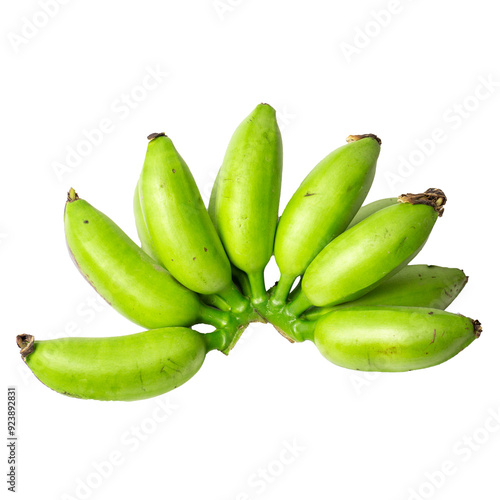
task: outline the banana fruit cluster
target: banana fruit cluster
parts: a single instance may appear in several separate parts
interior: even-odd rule
[[[26,334],[16,336],[24,360],[43,384],[63,394],[84,399],[132,401],[153,397],[183,384],[200,370],[207,353],[215,349],[228,354],[250,321],[269,322],[291,342],[313,341],[326,360],[353,370],[396,372],[431,367],[452,358],[481,334],[480,322],[445,311],[468,281],[461,269],[409,264],[422,249],[439,217],[443,215],[446,196],[439,188],[363,204],[373,181],[382,141],[373,134],[348,136],[347,143],[329,154],[311,170],[279,216],[283,160],[283,146],[274,108],[262,103],[238,126],[230,141],[211,194],[209,206],[205,207],[192,173],[169,137],[162,133],[151,134],[143,167],[135,189],[133,206],[140,247],[109,218],[69,189],[63,221],[70,255],[82,275],[114,309],[147,331],[131,335],[102,338],[67,338],[39,341]],[[264,271],[274,253],[281,277],[275,286],[266,291]],[[190,327],[200,323],[212,324],[216,330],[203,334]]]

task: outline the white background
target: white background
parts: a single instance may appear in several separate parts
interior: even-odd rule
[[[500,85],[498,11],[493,1],[376,0],[352,2],[269,0],[126,1],[47,2],[50,16],[43,14],[42,0],[2,3],[2,123],[0,221],[2,354],[7,371],[5,383],[18,386],[18,499],[160,498],[221,500],[331,498],[377,500],[499,498],[500,428],[498,300],[498,214]],[[410,373],[364,375],[336,367],[322,358],[312,343],[290,345],[269,326],[251,326],[229,357],[211,352],[200,372],[186,385],[160,398],[133,403],[107,403],[70,399],[47,389],[25,369],[15,344],[15,335],[27,331],[41,340],[66,335],[91,336],[121,335],[141,330],[114,311],[93,302],[96,295],[71,263],[65,245],[62,216],[67,189],[71,186],[136,239],[131,199],[151,132],[166,131],[189,164],[206,200],[233,129],[262,100],[278,109],[285,150],[282,208],[310,169],[350,134],[374,132],[384,140],[376,177],[368,201],[433,187],[444,189],[450,201],[427,245],[414,262],[464,268],[471,281],[450,309],[482,320],[484,335],[454,359],[438,367]],[[67,163],[68,148],[77,148],[104,121],[108,130],[79,163],[57,175],[53,165]],[[158,81],[146,80],[149,89],[139,88],[150,71],[156,72]],[[268,267],[268,286],[277,278],[276,268]],[[6,472],[7,447],[0,456]]]

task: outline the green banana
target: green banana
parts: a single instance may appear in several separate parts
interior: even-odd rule
[[[138,235],[141,242],[142,249],[154,260],[159,263],[160,259],[157,255],[150,238],[149,231],[146,225],[142,211],[140,200],[140,182],[139,180],[134,195],[134,213]],[[218,308],[225,311],[229,311],[230,309],[227,303],[221,298],[214,294],[210,295],[201,295],[200,298],[205,304]]]
[[[204,335],[188,328],[169,327],[124,336],[101,338],[64,338],[35,342],[32,335],[21,335],[16,338],[24,360],[39,380],[53,390],[72,397],[108,401],[131,401],[149,398],[165,393],[181,385],[195,375],[202,365],[208,348]]]
[[[221,326],[223,321],[221,312],[202,304],[197,295],[180,284],[162,267],[155,262],[132,241],[113,221],[84,200],[80,199],[75,191],[70,189],[65,209],[65,233],[70,253],[78,269],[101,296],[119,312],[130,320],[146,328],[156,328],[168,326],[189,326],[202,321]]]
[[[285,208],[277,228],[274,251],[276,260],[281,274],[272,302],[276,305],[283,304],[296,277],[303,274],[307,267],[320,251],[333,239],[344,231],[361,206],[371,186],[373,180],[381,142],[376,136],[370,134],[358,136],[348,136],[348,143],[329,154],[306,177]]]
[[[233,281],[238,285],[238,287],[245,296],[250,297],[252,296],[252,292],[249,279],[247,274],[242,271],[234,266],[232,266]]]
[[[219,294],[230,303],[238,301],[238,307],[246,308],[246,300],[239,296],[232,282],[231,265],[202,200],[194,179],[188,167],[176,150],[171,140],[162,133],[149,135],[150,140],[140,180],[141,206],[153,246],[164,267],[181,283],[190,289],[201,294]]]
[[[144,217],[141,206],[140,185],[140,181],[139,181],[134,192],[133,204],[136,227],[142,250],[150,256],[154,260],[159,263],[159,259],[156,254]]]
[[[314,321],[334,310],[347,307],[372,306],[400,306],[427,307],[444,310],[449,306],[462,290],[468,279],[462,270],[437,266],[419,265],[410,265],[405,267],[392,277],[378,286],[370,292],[356,300],[331,307],[313,308],[304,314],[305,320]]]
[[[239,269],[247,274],[250,282],[253,302],[261,302],[267,300],[263,272],[272,255],[278,215],[283,161],[283,152],[281,136],[277,122],[275,109],[266,104],[260,104],[253,111],[237,128],[230,141],[213,189],[209,207],[209,212],[231,262]]]
[[[463,316],[446,312],[436,309],[404,307],[372,307],[342,308],[323,316],[317,323],[311,338],[323,356],[334,364],[354,370],[392,372],[406,371],[430,367],[441,363],[453,357],[479,336],[482,330],[479,322]]]
[[[220,177],[221,169],[219,169],[212,188],[210,196],[209,204],[207,209],[210,219],[216,228],[216,206],[217,190]]]
[[[307,269],[302,279],[301,290],[293,301],[287,307],[291,314],[300,314],[312,305],[319,306],[335,305],[354,300],[364,295],[395,274],[417,255],[425,243],[438,217],[443,213],[446,197],[441,190],[429,189],[426,193],[414,195],[410,194],[399,196],[399,203],[376,212],[338,237],[323,249]]]
[[[349,229],[374,213],[380,210],[389,206],[398,204],[397,198],[385,198],[373,202],[366,205],[362,206],[358,212],[352,220],[347,228]]]
[[[231,265],[232,269],[233,282],[237,284],[239,288],[244,295],[249,297],[251,296],[250,283],[247,274],[233,265]],[[221,168],[218,172],[211,192],[208,210],[209,215],[215,226],[216,224],[216,216],[215,212],[217,191],[218,183],[220,178]]]

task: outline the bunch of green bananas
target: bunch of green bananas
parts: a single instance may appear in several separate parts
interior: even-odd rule
[[[262,103],[239,125],[231,139],[206,209],[188,166],[164,133],[151,134],[144,164],[135,192],[134,211],[141,249],[112,220],[79,197],[73,188],[69,190],[65,211],[65,234],[72,259],[85,278],[116,310],[148,331],[132,335],[106,338],[69,338],[41,341],[25,334],[16,337],[22,356],[36,376],[50,388],[69,396],[102,400],[138,400],[162,394],[189,380],[200,368],[209,350],[228,353],[251,321],[269,322],[291,342],[312,341],[329,361],[346,368],[370,371],[405,371],[434,366],[454,356],[481,334],[481,324],[461,315],[444,312],[468,281],[460,269],[408,264],[423,247],[447,200],[443,192],[433,188],[421,194],[407,194],[361,206],[372,184],[381,143],[374,134],[349,136],[346,144],[326,156],[303,181],[278,219],[283,157],[281,137],[274,108]],[[264,271],[273,253],[282,276],[276,285],[266,292]],[[203,334],[188,327],[202,322],[215,326],[214,332]],[[301,282],[291,290],[298,277]]]

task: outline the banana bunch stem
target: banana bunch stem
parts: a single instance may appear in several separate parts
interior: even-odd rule
[[[251,309],[248,299],[244,297],[233,282],[223,291],[216,294],[229,305],[232,312],[237,313],[242,313]]]
[[[265,287],[264,276],[263,272],[257,272],[248,274],[248,278],[250,287],[250,291],[251,301],[254,305],[266,302],[268,300],[266,291]]]
[[[202,322],[215,326],[216,330],[205,335],[209,351],[212,350],[218,350],[227,355],[235,345],[248,325],[252,322],[261,322],[266,323],[267,321],[258,311],[250,306],[248,300],[245,298],[246,304],[245,309],[239,312],[233,309],[230,311],[221,311],[212,307],[206,306],[203,310]]]
[[[245,296],[251,296],[251,288],[249,279],[246,273],[242,271],[234,266],[232,266],[233,279],[235,279],[240,289]]]
[[[265,303],[255,305],[257,310],[262,317],[268,322],[272,324],[279,333],[291,342],[300,342],[312,339],[316,321],[303,320],[296,315],[288,311],[287,307],[280,305],[275,305],[270,300]]]
[[[217,328],[222,328],[226,326],[230,322],[231,318],[229,311],[222,311],[213,307],[207,306],[202,306],[200,310],[200,320],[204,323],[214,326]]]
[[[286,307],[287,312],[292,315],[299,316],[312,306],[311,303],[302,290],[300,290],[294,298]]]
[[[279,280],[271,298],[271,302],[276,306],[285,304],[286,301],[289,295],[289,293],[295,279],[295,277],[291,275],[282,275]]]

